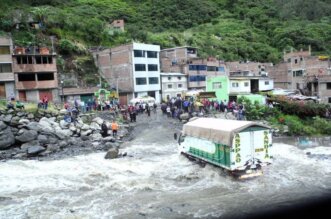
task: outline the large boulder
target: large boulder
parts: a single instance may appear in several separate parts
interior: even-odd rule
[[[118,157],[119,152],[117,148],[112,148],[108,150],[105,156],[105,159],[113,159]]]
[[[60,123],[60,127],[63,129],[68,129],[70,124],[70,123],[67,122],[63,120],[61,120]]]
[[[83,131],[88,130],[90,129],[90,126],[86,124],[83,124],[81,128],[81,130],[85,130]]]
[[[50,139],[49,141],[50,138],[48,136],[44,135],[38,135],[37,140],[38,140],[40,144],[46,144],[50,143]]]
[[[19,125],[19,121],[21,118],[17,116],[16,116],[12,118],[10,124],[11,126],[15,126]]]
[[[180,120],[188,120],[190,118],[188,113],[184,113],[180,115]]]
[[[81,136],[87,136],[91,134],[92,132],[92,130],[85,130],[87,131],[82,131],[81,134]]]
[[[34,130],[38,132],[40,132],[41,131],[43,127],[38,124],[40,123],[35,122],[32,122],[28,123],[25,127],[29,130]]]
[[[27,119],[20,119],[18,122],[18,124],[22,125],[26,125],[31,122]]]
[[[103,123],[103,119],[99,117],[94,118],[92,121],[95,122],[100,125]]]
[[[1,131],[7,128],[7,125],[2,121],[0,121],[0,131]]]
[[[10,114],[5,115],[2,119],[2,121],[7,122],[5,123],[10,123],[11,120],[13,116]]]
[[[29,147],[30,148],[36,146],[40,146],[38,140],[32,140],[34,141],[27,142],[21,145],[21,149],[25,151],[27,151]]]
[[[29,147],[27,150],[28,155],[37,155],[37,154],[46,150],[47,149],[41,146],[31,146],[33,147]]]
[[[55,129],[55,134],[58,138],[63,140],[64,139],[70,137],[72,135],[72,131],[70,130],[63,130],[59,128]]]
[[[9,127],[7,127],[1,130],[0,131],[0,150],[5,149],[6,149],[15,143],[15,138]]]
[[[90,129],[94,131],[95,130],[101,130],[101,128],[99,124],[95,122],[92,122],[90,125]]]
[[[32,141],[32,140],[36,139],[38,134],[37,131],[33,130],[31,130],[21,129],[18,134],[21,134],[18,136],[16,136],[16,140],[23,143],[26,142]]]
[[[26,115],[26,112],[21,111],[16,114],[18,117],[22,117]]]
[[[30,113],[27,115],[28,120],[29,119],[34,119],[34,114]]]
[[[92,137],[93,141],[99,141],[103,138],[102,137],[100,133],[96,133],[92,134]]]

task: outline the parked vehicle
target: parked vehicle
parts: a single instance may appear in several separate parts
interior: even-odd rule
[[[222,168],[234,176],[240,178],[246,178],[261,175],[262,173],[262,167],[272,162],[272,133],[269,127],[255,122],[247,121],[226,120],[213,118],[195,118],[184,125],[182,130],[177,139],[177,134],[173,135],[179,144],[179,152],[191,159],[193,159],[203,163],[208,163]]]

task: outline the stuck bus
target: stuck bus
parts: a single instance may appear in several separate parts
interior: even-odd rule
[[[261,175],[262,173],[262,167],[272,162],[272,133],[269,127],[255,122],[247,121],[228,120],[212,118],[192,118],[194,119],[184,125],[182,131],[179,136],[175,135],[175,139],[178,140],[179,148],[179,152],[191,159],[193,159],[203,163],[208,163],[222,168],[236,177],[241,178],[246,178]]]

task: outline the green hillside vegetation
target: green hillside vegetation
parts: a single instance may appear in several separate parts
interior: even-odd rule
[[[59,53],[63,56],[64,60],[69,56],[86,56],[88,48],[98,46],[110,47],[134,41],[146,43],[160,44],[162,48],[187,45],[199,48],[199,57],[213,56],[227,61],[242,60],[279,62],[284,49],[288,50],[292,47],[296,49],[307,49],[310,44],[314,53],[327,55],[331,55],[331,7],[330,0],[207,0],[200,1],[192,0],[37,0],[1,0],[0,9],[0,32],[11,32],[15,43],[19,45],[44,44],[50,45],[49,35],[56,36],[55,44]],[[115,19],[125,19],[125,32],[119,32],[109,27],[109,23]],[[43,28],[38,30],[31,29],[27,24],[28,17],[42,23]],[[19,21],[21,25],[19,31],[13,27],[15,21]]]

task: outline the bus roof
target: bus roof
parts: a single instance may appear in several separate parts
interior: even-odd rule
[[[254,122],[250,121],[227,120],[223,119],[209,118],[198,118],[186,123],[183,127],[183,134],[186,135],[195,137],[200,138],[207,139],[214,142],[226,145],[231,146],[234,135],[247,128],[252,127],[259,127],[267,129],[271,129],[268,126]]]

